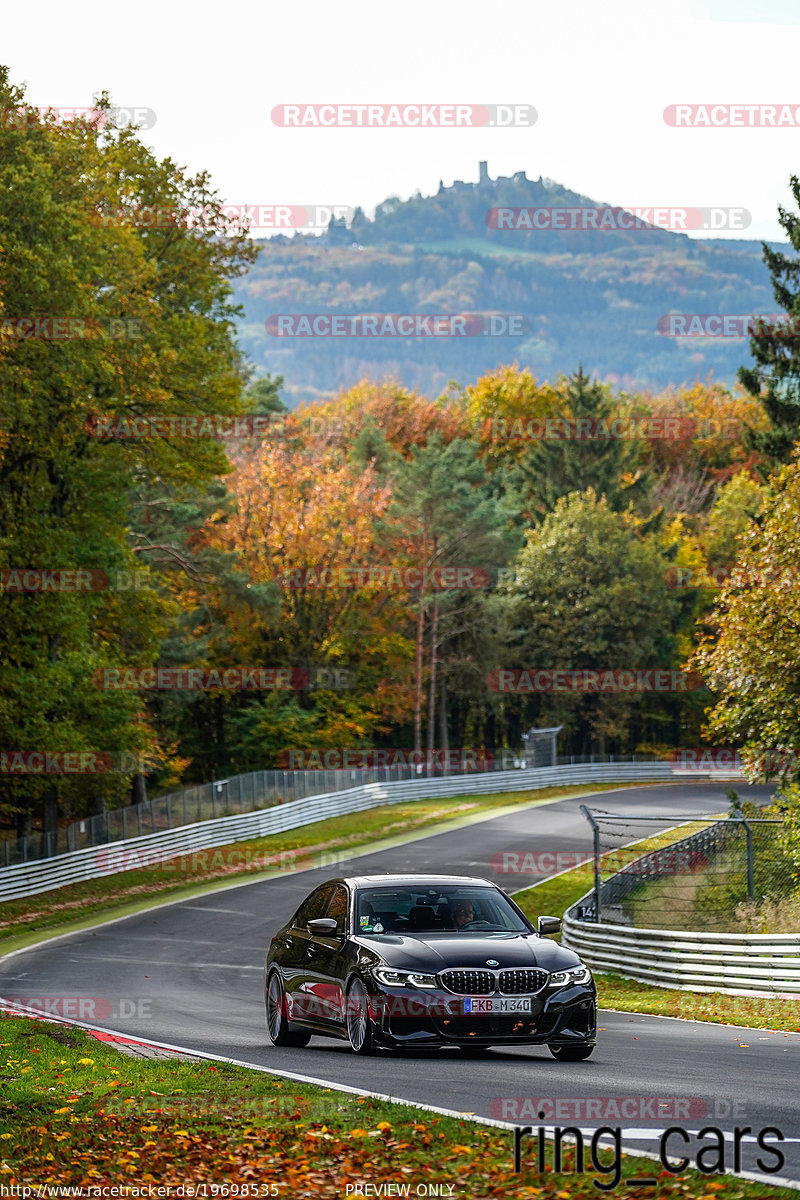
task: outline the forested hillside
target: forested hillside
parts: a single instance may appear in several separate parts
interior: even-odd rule
[[[246,313],[239,332],[243,346],[261,370],[283,374],[291,403],[352,385],[365,375],[393,378],[435,395],[453,379],[463,384],[503,362],[515,360],[540,376],[571,372],[581,363],[587,372],[623,388],[661,387],[706,377],[710,370],[721,382],[732,382],[747,350],[747,339],[666,337],[658,331],[658,319],[669,313],[773,313],[774,301],[758,241],[695,238],[641,221],[635,229],[492,229],[494,209],[592,207],[599,203],[547,180],[530,181],[521,173],[509,179],[442,188],[436,196],[384,201],[371,221],[358,209],[349,225],[334,220],[325,236],[277,237],[261,242],[259,258],[235,292]],[[524,317],[524,332],[513,336],[441,337],[277,337],[268,335],[264,324],[271,315],[289,313],[507,313]]]

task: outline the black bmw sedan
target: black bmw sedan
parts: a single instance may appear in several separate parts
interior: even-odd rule
[[[356,1054],[369,1054],[376,1048],[457,1046],[467,1052],[487,1049],[491,1045],[546,1044],[556,1059],[574,1061],[588,1058],[596,1042],[596,989],[590,972],[575,954],[546,938],[560,929],[560,920],[542,915],[535,930],[518,906],[494,884],[478,878],[388,874],[334,879],[316,887],[271,942],[265,965],[266,1021],[270,1040],[277,1046],[305,1046],[313,1034],[346,1039]]]

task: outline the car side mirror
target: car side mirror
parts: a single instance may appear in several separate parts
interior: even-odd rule
[[[546,936],[558,934],[561,930],[562,923],[560,918],[549,916],[539,916],[537,923],[537,931],[540,936]]]
[[[318,936],[334,936],[337,932],[337,920],[327,917],[313,919],[308,922],[307,927],[312,934]]]

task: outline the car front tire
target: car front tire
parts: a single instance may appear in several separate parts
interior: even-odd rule
[[[593,1044],[575,1044],[577,1045],[557,1046],[551,1045],[548,1047],[551,1053],[558,1061],[573,1062],[582,1061],[589,1058],[593,1052],[595,1048]]]
[[[346,999],[346,1024],[348,1039],[351,1048],[355,1054],[364,1056],[372,1054],[375,1048],[374,1026],[369,1014],[368,994],[365,986],[360,978],[355,977],[348,988]]]
[[[271,1042],[279,1047],[306,1047],[311,1036],[309,1032],[291,1030],[287,1018],[287,1005],[285,991],[279,974],[274,970],[269,977],[265,999],[267,1031]]]

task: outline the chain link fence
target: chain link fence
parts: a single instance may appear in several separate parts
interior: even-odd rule
[[[582,920],[656,930],[701,931],[736,934],[757,933],[788,933],[800,931],[800,880],[786,849],[784,824],[782,819],[734,815],[722,820],[688,815],[677,819],[686,825],[688,835],[667,845],[648,845],[653,820],[663,822],[663,817],[620,815],[580,806],[593,830],[594,889],[575,913]]]
[[[188,787],[140,804],[117,808],[75,820],[47,833],[36,832],[20,838],[0,841],[0,867],[52,857],[58,854],[180,827],[216,818],[263,809],[298,799],[340,791],[370,783],[386,783],[470,773],[469,763],[462,768],[441,767],[432,762],[424,765],[405,764],[396,766],[323,770],[260,770]],[[539,751],[536,766],[638,761],[636,756],[590,755],[544,760],[547,756]],[[527,769],[526,757],[507,752],[497,752],[491,765],[483,761],[475,768],[481,772]]]

